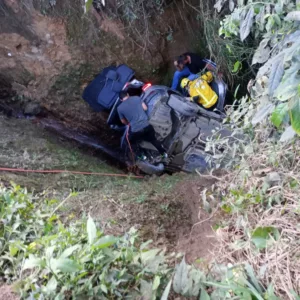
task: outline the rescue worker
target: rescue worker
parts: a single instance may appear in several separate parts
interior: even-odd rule
[[[206,68],[211,71],[214,68],[209,64],[207,64],[206,60],[202,58],[198,55],[194,53],[188,52],[187,52],[177,57],[174,61],[174,65],[177,70],[174,74],[171,89],[176,90],[179,86],[179,84],[182,78],[188,77],[192,80],[196,77],[198,76],[194,74],[196,74],[200,72],[200,71]]]
[[[187,78],[182,79],[181,84],[181,88],[187,91],[190,97],[189,99],[192,101],[196,102],[201,105],[205,108],[210,110],[214,108],[217,102],[218,98],[218,96],[213,90],[210,86],[209,83],[211,83],[213,79],[213,74],[209,71],[203,75],[193,80],[191,80]]]
[[[130,125],[130,134],[129,136],[130,142],[135,143],[141,140],[144,140],[150,142],[156,148],[163,158],[167,158],[168,156],[160,142],[156,138],[154,129],[148,120],[146,112],[148,108],[146,104],[142,101],[140,97],[136,96],[130,96],[126,91],[122,91],[118,94],[122,102],[117,108],[120,120],[125,125]]]

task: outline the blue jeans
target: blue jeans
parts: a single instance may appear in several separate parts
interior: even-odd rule
[[[192,81],[198,78],[200,75],[196,74],[192,74],[192,72],[188,77],[188,79]]]
[[[171,89],[176,90],[178,87],[180,83],[180,80],[183,78],[188,77],[191,73],[189,69],[187,68],[189,67],[183,67],[185,68],[181,71],[177,71],[174,73]]]
[[[174,74],[171,89],[176,90],[178,89],[181,79],[188,77],[190,79],[188,80],[193,80],[199,77],[199,75],[191,73],[188,67],[183,67],[185,68],[181,71],[176,71]]]

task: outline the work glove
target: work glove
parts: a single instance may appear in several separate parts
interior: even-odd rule
[[[192,101],[194,102],[198,102],[200,97],[199,95],[197,96],[192,97]]]

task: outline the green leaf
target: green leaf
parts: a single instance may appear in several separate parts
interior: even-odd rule
[[[291,290],[291,294],[295,297],[295,300],[300,300],[300,296],[293,290]]]
[[[280,84],[279,85],[276,90],[274,96],[278,98],[279,100],[283,101],[288,100],[297,94],[298,90],[298,86],[300,82],[300,73],[299,75],[300,66],[298,63],[294,63],[288,70],[286,70]]]
[[[48,293],[55,292],[57,287],[57,281],[55,277],[56,276],[52,276],[50,280],[48,282],[46,286],[46,289]]]
[[[295,96],[290,102],[292,102],[291,107],[289,112],[290,114],[291,123],[292,127],[297,134],[300,135],[300,98],[299,96]]]
[[[262,290],[261,286],[258,281],[254,273],[253,267],[250,264],[246,263],[245,264],[245,269],[247,273],[247,274],[251,280],[251,281],[253,284],[256,290],[261,294],[262,294]]]
[[[241,69],[242,65],[240,61],[236,61],[234,65],[234,67],[232,71],[234,73],[236,73]]]
[[[93,0],[85,0],[85,13],[87,13],[90,9],[93,2]]]
[[[87,223],[87,228],[88,240],[90,245],[92,244],[97,235],[97,231],[96,226],[92,218],[89,216]]]
[[[53,255],[54,251],[56,247],[55,245],[53,246],[47,247],[45,251],[45,254],[48,259],[50,259]]]
[[[259,25],[259,29],[260,31],[264,31],[265,19],[265,6],[263,5],[260,9],[259,13],[256,15],[255,20],[258,25]]]
[[[269,85],[268,83],[269,89],[269,93],[272,97],[273,95],[275,90],[276,90],[280,83],[283,75],[284,73],[284,60],[279,60],[279,59],[273,63],[272,66],[270,75],[269,80]]]
[[[257,49],[254,54],[252,61],[252,65],[256,64],[257,63],[261,63],[259,64],[265,63],[268,59],[270,55],[270,47],[267,46],[270,39],[271,38],[264,38],[260,43],[259,47]]]
[[[280,103],[275,109],[272,114],[271,117],[271,122],[278,128],[279,128],[286,116],[288,112],[288,104],[286,103]]]
[[[242,292],[243,293],[248,292],[249,292],[249,300],[252,300],[252,295],[256,297],[255,299],[260,300],[264,300],[264,299],[260,294],[253,286],[248,280],[245,280],[246,284],[248,287],[248,289],[246,289],[245,287],[245,292],[243,292],[244,288],[240,288],[240,289]]]
[[[113,236],[105,236],[101,238],[95,243],[94,247],[95,246],[99,249],[101,249],[109,247],[114,244],[118,242],[118,238],[117,238]]]
[[[286,35],[284,39],[283,44],[286,45],[292,42],[297,41],[300,37],[300,30],[297,30],[294,32]]]
[[[300,11],[291,11],[293,12],[289,12],[286,17],[286,20],[299,21],[300,21]]]
[[[285,130],[282,134],[280,138],[280,142],[284,142],[282,143],[288,142],[293,139],[296,134],[296,133],[292,127],[293,126],[290,126],[285,129]]]
[[[277,14],[273,14],[273,16],[275,23],[279,26],[281,26],[281,20],[279,16]]]
[[[80,248],[80,245],[76,245],[72,246],[64,250],[62,254],[61,253],[60,258],[67,258],[71,255],[72,255],[73,252]]]
[[[140,249],[142,250],[148,247],[148,245],[152,243],[153,241],[154,240],[149,240],[141,244]]]
[[[141,259],[143,264],[147,263],[147,261],[151,260],[156,257],[156,255],[162,250],[158,249],[152,249],[141,253]]]
[[[106,285],[102,284],[101,283],[100,287],[102,291],[106,294],[108,293],[108,291]]]
[[[184,290],[184,294],[191,297],[191,296],[195,296],[195,297],[199,295],[201,287],[202,287],[202,282],[206,281],[205,280],[205,276],[204,273],[197,269],[193,267],[191,268],[190,269],[188,275],[189,282],[185,289]]]
[[[80,265],[76,262],[73,260],[66,258],[58,258],[55,263],[56,269],[57,269],[64,273],[70,273],[75,272],[80,270]]]
[[[161,249],[151,249],[151,250],[144,252],[141,253],[141,261],[148,273],[149,272],[154,273],[154,274],[158,272],[159,268],[160,265],[163,264],[164,260],[164,255],[158,252],[161,252]]]
[[[267,48],[258,48],[254,54],[252,61],[252,65],[259,63],[261,64],[266,62],[268,60],[270,53],[270,47],[265,47]]]
[[[36,267],[43,267],[45,263],[45,261],[43,259],[35,257],[34,255],[29,255],[29,258],[25,260],[24,267],[23,265],[23,270],[30,269]]]
[[[269,285],[265,294],[264,295],[264,299],[273,300],[279,300],[281,299],[277,297],[274,292],[274,288],[272,284],[270,285]]]
[[[261,122],[272,112],[274,108],[274,104],[270,103],[264,106],[259,109],[258,110],[253,117],[251,122],[253,126]]]
[[[278,229],[277,229],[273,227],[257,227],[252,234],[251,239],[252,241],[258,249],[262,249],[266,248],[267,244],[267,240],[270,239],[270,235],[271,237],[272,235],[275,240],[278,238],[279,234]]]
[[[10,245],[9,248],[9,252],[12,257],[13,257],[17,254],[19,250],[16,246],[12,245]]]
[[[171,279],[165,289],[160,300],[168,300],[168,297],[170,292],[172,281],[172,279]]]
[[[153,292],[155,289],[156,291],[159,286],[160,284],[160,279],[161,277],[157,275],[156,275],[154,279],[152,288]]]
[[[173,288],[176,293],[181,293],[185,288],[188,284],[188,267],[185,261],[185,260],[184,256],[180,264],[176,266],[174,278],[173,283]]]
[[[234,94],[234,99],[238,98],[237,97],[237,94],[239,90],[240,86],[240,83],[236,88]]]
[[[271,32],[271,29],[272,31],[274,24],[275,26],[275,21],[272,15],[271,14],[268,18],[267,25],[266,23],[266,28],[267,32]]]
[[[144,280],[141,280],[140,288],[140,292],[141,292],[142,299],[150,299],[148,300],[152,299],[153,292],[152,289],[152,283],[148,282]]]
[[[200,299],[198,300],[210,300],[210,297],[204,288],[201,289]]]
[[[247,38],[250,33],[251,28],[253,24],[254,10],[252,6],[251,6],[246,15],[244,20],[241,22],[240,29],[240,37],[241,41],[243,41]]]

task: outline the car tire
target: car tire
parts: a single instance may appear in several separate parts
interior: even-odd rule
[[[198,114],[199,110],[199,106],[195,103],[191,102],[187,100],[183,97],[176,95],[171,95],[168,102],[168,105],[176,111],[182,115],[189,117],[195,116]]]
[[[149,162],[145,161],[138,161],[136,164],[139,169],[144,173],[148,175],[157,175],[161,174],[164,170],[164,165],[161,163],[157,165],[150,164]]]

